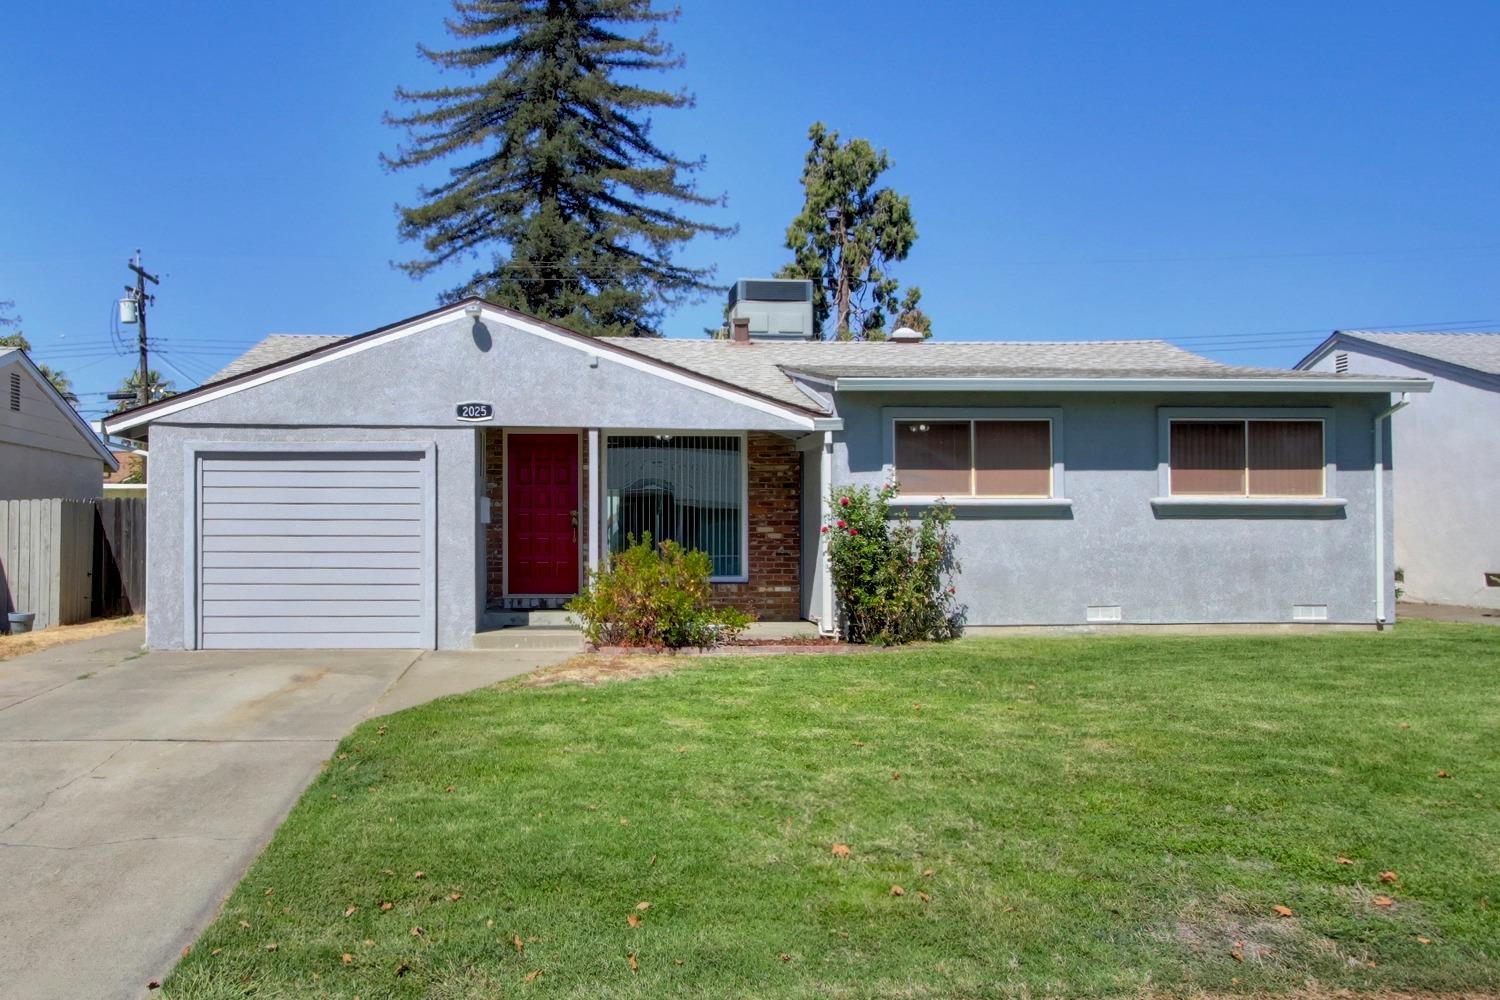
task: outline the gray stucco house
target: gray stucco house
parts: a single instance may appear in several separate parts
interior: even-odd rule
[[[107,419],[108,433],[149,439],[151,478],[148,643],[156,648],[345,646],[466,647],[509,609],[557,606],[630,533],[646,530],[710,552],[717,596],[769,619],[808,618],[830,628],[836,613],[819,546],[830,485],[903,482],[903,502],[916,509],[943,497],[958,508],[959,594],[971,624],[1390,622],[1390,484],[1380,460],[1393,394],[1428,390],[1428,379],[1228,367],[1157,341],[822,343],[793,339],[742,298],[730,340],[593,339],[473,298],[354,337],[268,340],[204,387]]]
[[[16,348],[0,348],[0,500],[43,499],[94,500],[102,495],[104,476],[118,468],[118,463],[104,443],[38,369],[24,351]]]
[[[1356,371],[1402,378],[1423,377],[1435,382],[1434,394],[1394,422],[1394,446],[1403,468],[1394,493],[1400,515],[1395,531],[1395,558],[1407,600],[1500,609],[1500,385],[1500,333],[1452,333],[1337,331],[1298,364],[1300,370],[1335,374]]]

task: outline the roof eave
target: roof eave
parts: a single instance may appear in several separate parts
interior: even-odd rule
[[[1059,392],[1225,392],[1272,393],[1361,393],[1430,392],[1434,383],[1430,379],[1407,378],[1382,378],[1174,377],[1135,378],[1105,377],[1042,378],[968,377],[861,377],[837,377],[835,387],[838,392],[946,392],[954,391]]]

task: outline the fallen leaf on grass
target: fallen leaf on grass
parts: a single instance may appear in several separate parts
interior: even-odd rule
[[[935,874],[935,870],[931,868],[923,869],[922,877],[927,878],[933,877]]]
[[[389,901],[381,902],[380,909],[382,912],[391,910],[395,904]]]
[[[447,785],[444,792],[451,793],[456,790],[456,786],[452,785]]]
[[[650,909],[653,905],[647,901],[641,901],[636,904],[635,909],[643,912]]]
[[[778,955],[779,960],[783,962],[788,962],[791,960],[791,956],[787,953],[783,952]]]
[[[153,980],[147,983],[147,988],[150,990],[155,990],[160,988],[160,981]]]
[[[846,858],[850,856],[851,848],[846,844],[836,843],[831,847],[831,852],[835,857]]]
[[[345,952],[341,956],[341,960],[344,965],[348,965],[353,963],[354,959],[353,954]]]
[[[1382,895],[1373,897],[1372,902],[1375,906],[1384,907],[1390,907],[1394,905],[1394,900],[1387,896]]]
[[[627,956],[629,966],[632,972],[637,972],[639,969],[639,964],[635,955],[632,953]]]
[[[1341,855],[1336,857],[1336,863],[1340,865],[1353,865],[1354,861],[1347,857]]]
[[[526,974],[523,978],[526,983],[534,982],[538,977],[542,975],[542,970],[538,969],[539,970],[534,970]]]
[[[413,874],[413,878],[417,881],[426,877],[426,873],[423,871],[417,871]]]
[[[905,895],[906,890],[901,885],[892,885],[889,892],[892,897],[900,897]]]
[[[423,928],[419,926],[413,926],[410,931],[411,936],[416,937],[420,937],[424,936],[425,932]]]
[[[279,946],[276,942],[270,942],[265,945],[265,950],[268,952],[273,952],[277,951]]]
[[[1431,945],[1431,939],[1424,937],[1420,936],[1415,939],[1421,944],[1426,945]]]
[[[522,953],[524,950],[524,943],[522,939],[518,934],[513,937],[513,944],[517,953]]]
[[[346,918],[352,915],[357,911],[358,907],[351,904],[344,910],[344,917]]]
[[[211,950],[210,955],[213,956],[217,956],[222,951],[222,947],[216,947]]]
[[[1232,959],[1237,962],[1242,962],[1245,960],[1242,952],[1238,950],[1231,950],[1229,953]]]
[[[267,888],[264,892],[264,896],[269,896],[273,894],[275,888]]]
[[[920,901],[924,903],[930,902],[932,898],[931,895],[924,891],[918,891],[917,895]]]
[[[637,914],[632,913],[627,915],[627,924],[632,928],[640,927],[641,919]]]
[[[242,919],[237,923],[241,929],[249,929],[251,925],[249,922]]]
[[[449,894],[448,899],[454,903],[462,898],[462,894],[458,892],[453,892]]]
[[[891,777],[893,781],[899,780],[901,776],[900,772],[892,772]]]
[[[629,826],[630,824],[629,820],[625,817],[621,817],[619,821],[619,825],[624,826]]]
[[[403,960],[394,968],[394,975],[398,977],[404,976],[412,968],[407,962]]]
[[[1447,771],[1441,769],[1437,771],[1437,778],[1451,778],[1451,774]]]
[[[1291,908],[1284,905],[1275,905],[1274,910],[1280,917],[1289,917],[1293,916],[1294,912]]]
[[[1388,870],[1380,873],[1379,878],[1382,883],[1395,883],[1398,879],[1397,874],[1393,871]]]

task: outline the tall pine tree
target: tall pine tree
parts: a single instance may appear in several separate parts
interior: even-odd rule
[[[473,293],[593,335],[652,335],[667,308],[711,290],[712,271],[675,263],[675,251],[698,234],[727,235],[734,230],[692,219],[686,211],[723,202],[697,193],[690,177],[703,162],[684,160],[659,147],[650,136],[652,110],[691,107],[691,95],[646,88],[631,79],[636,73],[677,69],[683,62],[658,36],[655,25],[676,19],[678,11],[655,11],[648,0],[456,0],[446,29],[466,47],[442,50],[420,47],[421,55],[441,69],[468,72],[477,82],[432,90],[396,91],[411,113],[387,115],[388,123],[406,129],[409,142],[383,161],[393,170],[447,164],[447,181],[420,189],[420,205],[399,208],[401,238],[422,243],[423,256],[398,266],[415,278],[465,256],[485,261],[466,283],[443,294],[448,302]]]

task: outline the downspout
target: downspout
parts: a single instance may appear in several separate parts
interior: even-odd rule
[[[834,600],[831,563],[829,559],[830,548],[827,533],[822,529],[830,523],[831,509],[830,505],[833,447],[833,431],[824,431],[820,455],[819,544],[819,562],[822,570],[820,592],[821,613],[819,621],[819,632],[824,635],[835,635],[837,631],[834,612]]]
[[[1409,404],[1408,393],[1402,392],[1399,402],[1376,415],[1373,422],[1374,454],[1374,557],[1375,575],[1375,624],[1381,628],[1388,622],[1385,604],[1386,590],[1384,488],[1384,445],[1383,424],[1392,415]]]

